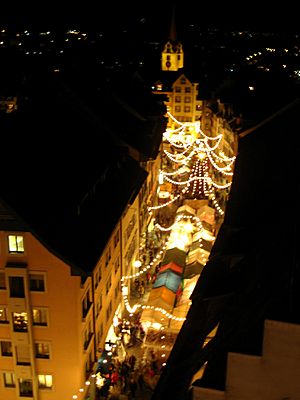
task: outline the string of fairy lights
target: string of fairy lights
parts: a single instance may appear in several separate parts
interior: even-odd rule
[[[189,191],[192,185],[191,193],[196,199],[198,186],[202,188],[202,195],[207,198],[209,196],[216,210],[221,215],[225,214],[218,202],[216,196],[215,189],[223,190],[230,187],[231,181],[224,183],[219,183],[213,180],[211,176],[213,174],[209,169],[213,168],[226,178],[233,175],[232,169],[235,160],[235,156],[230,157],[225,155],[220,146],[223,138],[222,134],[215,136],[207,136],[200,128],[200,122],[179,122],[172,114],[168,112],[168,117],[179,126],[174,129],[167,129],[163,136],[163,140],[176,150],[172,152],[164,149],[165,156],[172,162],[176,164],[183,164],[180,168],[170,171],[159,170],[161,182],[166,181],[175,186],[183,186],[179,194],[175,195],[169,200],[163,203],[148,208],[149,213],[153,216],[153,212],[164,208],[175,202]],[[170,319],[185,320],[184,317],[177,317],[162,308],[149,305],[136,304],[132,307],[130,306],[126,281],[140,276],[146,273],[151,267],[159,262],[168,246],[168,240],[161,248],[149,264],[143,266],[140,260],[141,267],[138,271],[130,275],[123,276],[121,280],[122,293],[126,309],[131,314],[140,308],[145,309],[152,309],[160,312]],[[195,228],[199,230],[203,229],[200,219],[196,217],[184,216],[180,215],[169,227],[164,227],[156,222],[155,216],[153,219],[155,228],[165,233],[170,232],[185,218],[191,219],[194,223]],[[186,180],[175,180],[170,177],[179,177],[188,172],[190,177]],[[199,247],[202,248],[201,237],[199,238]],[[193,161],[195,159],[193,167],[189,166]],[[197,182],[203,184],[197,186]],[[189,134],[191,130],[194,134]],[[219,149],[218,153],[215,152]]]
[[[176,124],[177,128],[165,130],[163,137],[163,143],[169,144],[169,149],[164,149],[163,153],[172,166],[171,171],[159,170],[160,186],[167,182],[180,189],[178,194],[171,194],[169,201],[148,207],[148,211],[153,219],[154,228],[170,236],[166,239],[161,241],[161,246],[150,262],[144,265],[142,261],[138,260],[140,267],[138,271],[129,275],[121,276],[121,289],[124,305],[130,316],[140,309],[157,311],[170,320],[182,322],[187,318],[177,316],[163,308],[148,304],[137,303],[131,306],[129,299],[128,281],[146,274],[152,267],[157,265],[163,257],[166,250],[174,245],[172,234],[181,224],[186,224],[181,228],[190,232],[197,232],[199,236],[199,249],[203,248],[201,232],[205,230],[199,217],[191,215],[177,214],[173,223],[169,226],[163,226],[157,222],[154,213],[167,207],[183,197],[189,195],[193,198],[209,198],[218,214],[222,216],[224,212],[217,199],[216,190],[223,190],[230,187],[233,174],[233,168],[236,157],[225,155],[221,145],[224,135],[208,136],[201,130],[199,121],[193,122],[182,122],[177,120],[170,112],[166,113],[172,122]],[[84,385],[91,386],[91,380],[87,380]],[[78,394],[74,394],[71,399],[78,400]],[[83,393],[86,389],[80,388],[78,393]],[[96,379],[96,374],[92,374],[91,378]],[[160,326],[161,333],[166,328]],[[204,255],[202,262],[206,263]],[[163,343],[161,348],[166,348]],[[166,338],[162,334],[161,339]]]

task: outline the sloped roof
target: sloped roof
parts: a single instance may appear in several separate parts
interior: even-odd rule
[[[40,240],[54,252],[70,264],[89,271],[94,267],[109,237],[120,218],[126,206],[137,194],[148,173],[140,167],[139,163],[129,156],[128,147],[119,135],[118,129],[122,129],[122,124],[116,127],[114,123],[117,118],[107,121],[103,112],[92,109],[84,97],[55,75],[50,75],[44,71],[27,77],[21,89],[20,105],[18,111],[1,117],[0,126],[2,134],[2,154],[0,165],[2,173],[0,179],[0,196]],[[7,221],[1,219],[1,229],[7,229]],[[132,129],[142,129],[141,125],[136,126],[133,118]],[[147,126],[147,120],[143,123]]]

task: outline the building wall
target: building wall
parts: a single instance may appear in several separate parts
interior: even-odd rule
[[[202,112],[202,101],[197,99],[198,97],[198,84],[192,82],[183,74],[172,84],[172,92],[169,93],[169,100],[166,105],[169,112],[180,122],[194,122],[200,119]],[[169,128],[173,129],[178,127],[173,120],[169,118],[168,125]]]
[[[132,203],[128,206],[123,215],[122,220],[122,276],[128,276],[132,275],[135,271],[134,262],[139,259],[139,240],[140,236],[139,225],[139,200],[138,195]],[[130,279],[127,279],[126,282],[130,292]]]
[[[300,399],[300,382],[299,378],[300,374],[300,325],[282,322],[266,320],[265,325],[262,356],[253,356],[242,354],[228,353],[226,380],[226,388],[225,392],[193,387],[193,400],[201,399],[210,400],[220,399],[235,400],[254,400],[293,399]],[[219,397],[215,396],[217,392]]]
[[[122,273],[121,268],[122,259],[121,254],[121,224],[118,223],[113,232],[93,272],[94,292],[95,325],[96,349],[97,358],[100,355],[105,345],[105,340],[113,320],[114,314],[118,307],[121,301],[120,282]]]
[[[0,290],[0,305],[7,307],[7,314],[9,323],[0,323],[0,341],[8,340],[12,342],[13,357],[0,357],[0,369],[1,373],[0,386],[0,398],[11,400],[18,398],[18,378],[32,379],[34,383],[34,398],[44,399],[70,398],[74,393],[74,386],[85,382],[85,367],[86,353],[83,349],[82,334],[90,318],[89,313],[84,323],[81,317],[81,279],[77,276],[71,276],[69,266],[52,254],[28,232],[12,232],[24,237],[24,253],[8,254],[7,238],[8,232],[0,232],[1,250],[0,272],[5,273],[6,289]],[[28,314],[28,332],[14,332],[12,321],[12,312],[24,312]],[[24,297],[11,297],[9,287],[9,277],[20,277],[24,278]],[[53,384],[52,389],[38,389],[36,379],[38,374],[53,375]],[[37,274],[44,277],[45,291],[30,291],[30,276]],[[42,309],[47,317],[47,326],[33,326],[32,309]],[[48,344],[50,352],[49,358],[35,358],[35,343]],[[16,383],[16,388],[4,388],[3,372],[14,372]],[[87,280],[86,286],[90,285]]]

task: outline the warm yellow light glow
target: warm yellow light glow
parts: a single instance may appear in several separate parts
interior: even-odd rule
[[[158,195],[158,197],[162,199],[166,199],[170,197],[170,193],[167,191],[160,191]]]
[[[204,160],[206,157],[206,153],[204,152],[200,152],[199,151],[198,156],[200,160]]]
[[[122,292],[123,296],[128,296],[128,286],[122,286]]]
[[[158,177],[158,181],[161,186],[164,182],[164,178],[163,174],[160,173]]]
[[[142,265],[141,261],[140,260],[136,260],[133,262],[133,266],[136,268],[140,268]]]

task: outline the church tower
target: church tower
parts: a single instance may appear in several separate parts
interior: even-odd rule
[[[170,33],[169,39],[165,45],[162,52],[161,63],[161,71],[177,71],[184,66],[184,55],[181,43],[177,41],[176,37],[175,20],[175,8],[173,5]]]

